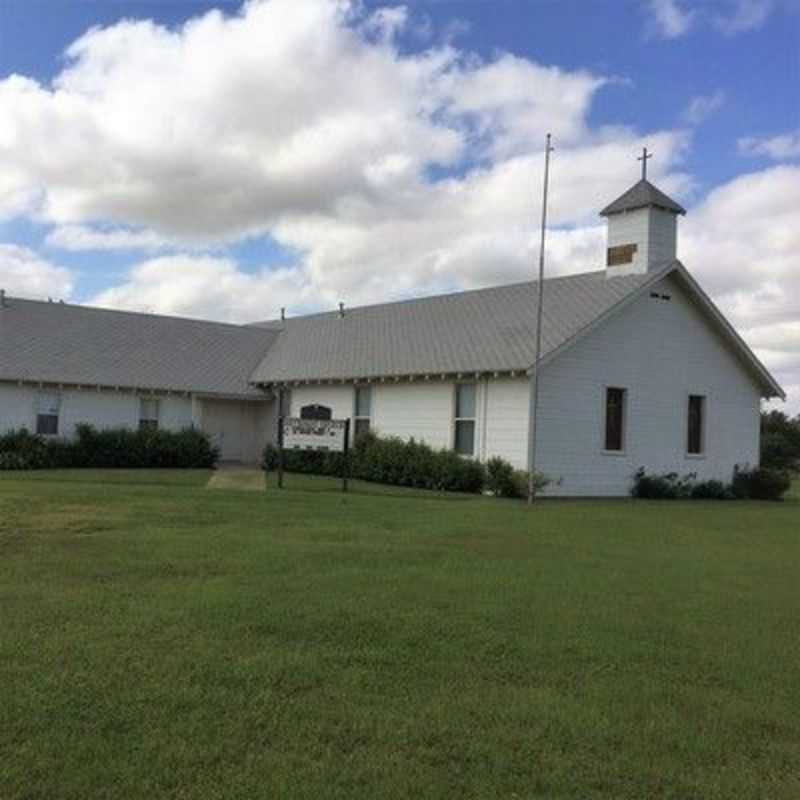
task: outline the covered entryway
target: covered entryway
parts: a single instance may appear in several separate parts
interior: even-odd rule
[[[251,464],[258,463],[270,430],[269,425],[271,406],[270,401],[244,401],[207,398],[201,398],[200,426],[210,437],[213,444],[219,448],[221,461]]]

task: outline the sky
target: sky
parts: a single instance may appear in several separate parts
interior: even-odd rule
[[[505,283],[533,278],[538,248],[544,136],[553,134],[547,263],[551,276],[600,269],[604,265],[605,227],[597,212],[639,178],[641,147],[652,151],[648,177],[688,209],[679,224],[678,255],[788,392],[789,413],[800,413],[800,0],[412,0],[403,4],[365,0],[252,0],[246,3],[143,0],[0,0],[0,286],[11,294],[244,323],[291,314]]]

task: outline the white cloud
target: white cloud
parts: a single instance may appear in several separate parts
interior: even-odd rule
[[[786,160],[800,157],[800,130],[772,137],[745,137],[738,139],[737,146],[740,154],[748,156],[758,156],[765,157],[775,160]]]
[[[151,23],[127,21],[88,32],[69,48],[67,65],[51,89],[17,76],[0,82],[0,175],[8,166],[36,199],[29,212],[56,226],[46,242],[70,250],[102,249],[183,250],[218,246],[248,235],[267,234],[299,254],[321,296],[343,295],[350,301],[479,283],[497,270],[482,257],[492,246],[513,254],[511,275],[525,275],[530,255],[517,249],[536,219],[543,133],[552,130],[558,150],[553,165],[552,220],[565,228],[582,224],[637,174],[634,154],[645,142],[637,132],[624,127],[591,130],[586,122],[593,98],[607,79],[584,71],[566,71],[502,53],[487,63],[448,44],[419,54],[400,54],[392,42],[393,32],[408,22],[406,11],[362,16],[359,4],[323,0],[252,2],[236,15],[209,13],[171,31]],[[660,131],[646,137],[659,156],[652,173],[671,191],[686,191],[691,181],[677,170],[690,139],[682,131]],[[431,168],[446,177],[431,181]]]
[[[725,91],[718,89],[709,95],[699,95],[692,98],[681,116],[682,120],[689,125],[699,125],[715,114],[724,105],[726,98]]]
[[[764,23],[774,8],[774,0],[729,0],[723,3],[724,11],[713,16],[713,23],[725,35],[732,35],[760,28]]]
[[[9,214],[27,202],[29,213],[60,226],[93,225],[122,226],[151,231],[160,236],[206,244],[264,232],[286,221],[337,217],[355,205],[379,209],[405,204],[426,187],[429,167],[461,170],[477,158],[508,159],[527,152],[549,127],[561,146],[587,143],[586,115],[593,97],[606,79],[583,71],[570,72],[501,53],[489,63],[447,45],[414,54],[401,54],[392,38],[406,22],[406,12],[390,8],[364,18],[357,3],[328,0],[267,0],[245,4],[241,12],[228,17],[213,11],[173,31],[148,22],[127,21],[89,31],[68,48],[66,66],[49,87],[16,75],[0,82],[0,199]],[[122,239],[117,235],[93,242],[110,246]]]
[[[757,29],[763,25],[775,7],[774,0],[716,0],[702,4],[685,0],[646,0],[644,8],[648,15],[645,30],[648,36],[666,39],[675,39],[685,35],[701,25],[710,27],[727,36],[731,36]]]
[[[63,225],[55,228],[48,233],[45,242],[47,246],[72,251],[111,250],[138,250],[153,251],[173,248],[175,243],[168,238],[160,235],[151,230],[134,230],[123,228],[102,229],[81,225]]]
[[[648,0],[647,9],[651,15],[648,27],[650,34],[669,39],[677,38],[688,33],[694,23],[695,13],[685,8],[679,0]]]
[[[239,322],[257,321],[277,316],[282,305],[295,314],[323,305],[333,305],[333,297],[322,295],[313,287],[302,270],[283,268],[245,272],[234,260],[224,257],[178,254],[149,259],[135,266],[122,284],[98,293],[89,300],[89,304],[122,309],[182,315],[222,321]]]
[[[800,227],[796,224],[797,210],[800,206],[800,167],[776,166],[769,169],[740,176],[713,190],[699,206],[691,210],[682,223],[680,254],[687,266],[698,278],[734,325],[790,393],[790,407],[800,412],[800,394],[792,393],[790,387],[800,383],[800,275],[797,269],[797,254],[800,250]]]
[[[60,299],[68,299],[74,289],[75,277],[68,269],[53,264],[45,260],[28,248],[13,244],[0,244],[0,287],[11,295],[38,298],[50,297]]]

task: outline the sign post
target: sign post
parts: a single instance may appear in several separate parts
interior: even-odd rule
[[[343,455],[343,476],[342,491],[347,493],[350,467],[349,442],[350,424],[349,417],[345,422],[344,446]]]
[[[278,422],[278,429],[277,433],[279,453],[278,458],[278,488],[283,488],[284,455],[284,417],[279,415]]]

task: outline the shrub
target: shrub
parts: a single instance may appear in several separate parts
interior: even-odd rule
[[[268,472],[272,471],[278,468],[280,455],[279,454],[279,448],[275,445],[271,443],[267,443],[262,454],[262,468]]]
[[[518,496],[518,486],[515,481],[514,468],[510,463],[499,457],[493,457],[488,460],[486,464],[486,489],[495,496],[504,497],[514,497]]]
[[[528,495],[530,472],[522,470],[515,470],[514,476],[514,480],[518,488],[518,496],[524,498]],[[538,494],[547,486],[551,483],[551,479],[543,473],[535,470],[533,478],[533,488],[534,494]]]
[[[779,500],[790,487],[792,481],[788,472],[766,468],[741,469],[737,466],[734,471],[733,481],[730,485],[717,480],[710,480],[695,482],[696,475],[692,473],[681,477],[675,472],[662,475],[648,475],[642,467],[636,472],[631,493],[635,498],[652,499],[713,499],[717,500],[738,499],[750,499]]]
[[[461,457],[453,451],[435,450],[426,444],[414,440],[404,441],[395,437],[379,437],[373,431],[359,435],[350,453],[350,476],[367,481],[418,488],[477,493],[482,491],[485,481],[485,471],[483,465],[474,460]],[[344,465],[342,453],[284,450],[284,467],[286,471],[340,476]],[[279,453],[275,445],[269,444],[264,449],[262,464],[265,470],[275,470],[278,465]]]
[[[0,469],[37,469],[71,467],[116,468],[214,468],[219,456],[219,450],[212,446],[208,436],[199,430],[188,428],[181,431],[110,429],[100,431],[89,425],[77,425],[75,439],[50,439],[21,430],[0,437]]]
[[[734,472],[732,487],[732,491],[735,497],[742,499],[775,500],[780,500],[791,486],[791,479],[788,472],[763,467],[750,469],[745,467],[741,469],[737,466]]]
[[[709,480],[697,483],[692,486],[690,495],[692,499],[699,499],[722,500],[733,499],[734,495],[731,486],[717,480]]]
[[[360,435],[351,451],[350,477],[372,482],[443,491],[479,493],[487,487],[495,496],[510,497],[526,497],[528,489],[528,472],[514,470],[511,464],[499,458],[490,459],[486,466],[473,459],[463,457],[451,450],[436,450],[424,443],[413,440],[405,441],[396,437],[381,437],[370,431]],[[286,471],[338,476],[342,474],[343,454],[286,450],[284,454],[284,467]],[[263,452],[262,467],[269,472],[278,468],[279,450],[274,444],[267,444]],[[537,472],[534,487],[538,491],[550,481]]]
[[[692,489],[695,473],[688,474],[681,477],[678,473],[672,472],[661,475],[648,475],[643,467],[634,474],[634,481],[631,491],[633,497],[641,499],[685,499],[691,496]]]
[[[42,469],[54,466],[53,462],[55,454],[49,446],[49,442],[42,437],[32,434],[23,428],[17,431],[13,431],[0,436],[0,469],[10,470]]]
[[[486,489],[491,492],[494,496],[510,498],[527,498],[529,489],[529,472],[522,470],[515,470],[511,464],[500,457],[493,457],[486,462]],[[549,479],[541,473],[537,472],[534,475],[533,489],[535,494],[539,492],[549,484]]]

